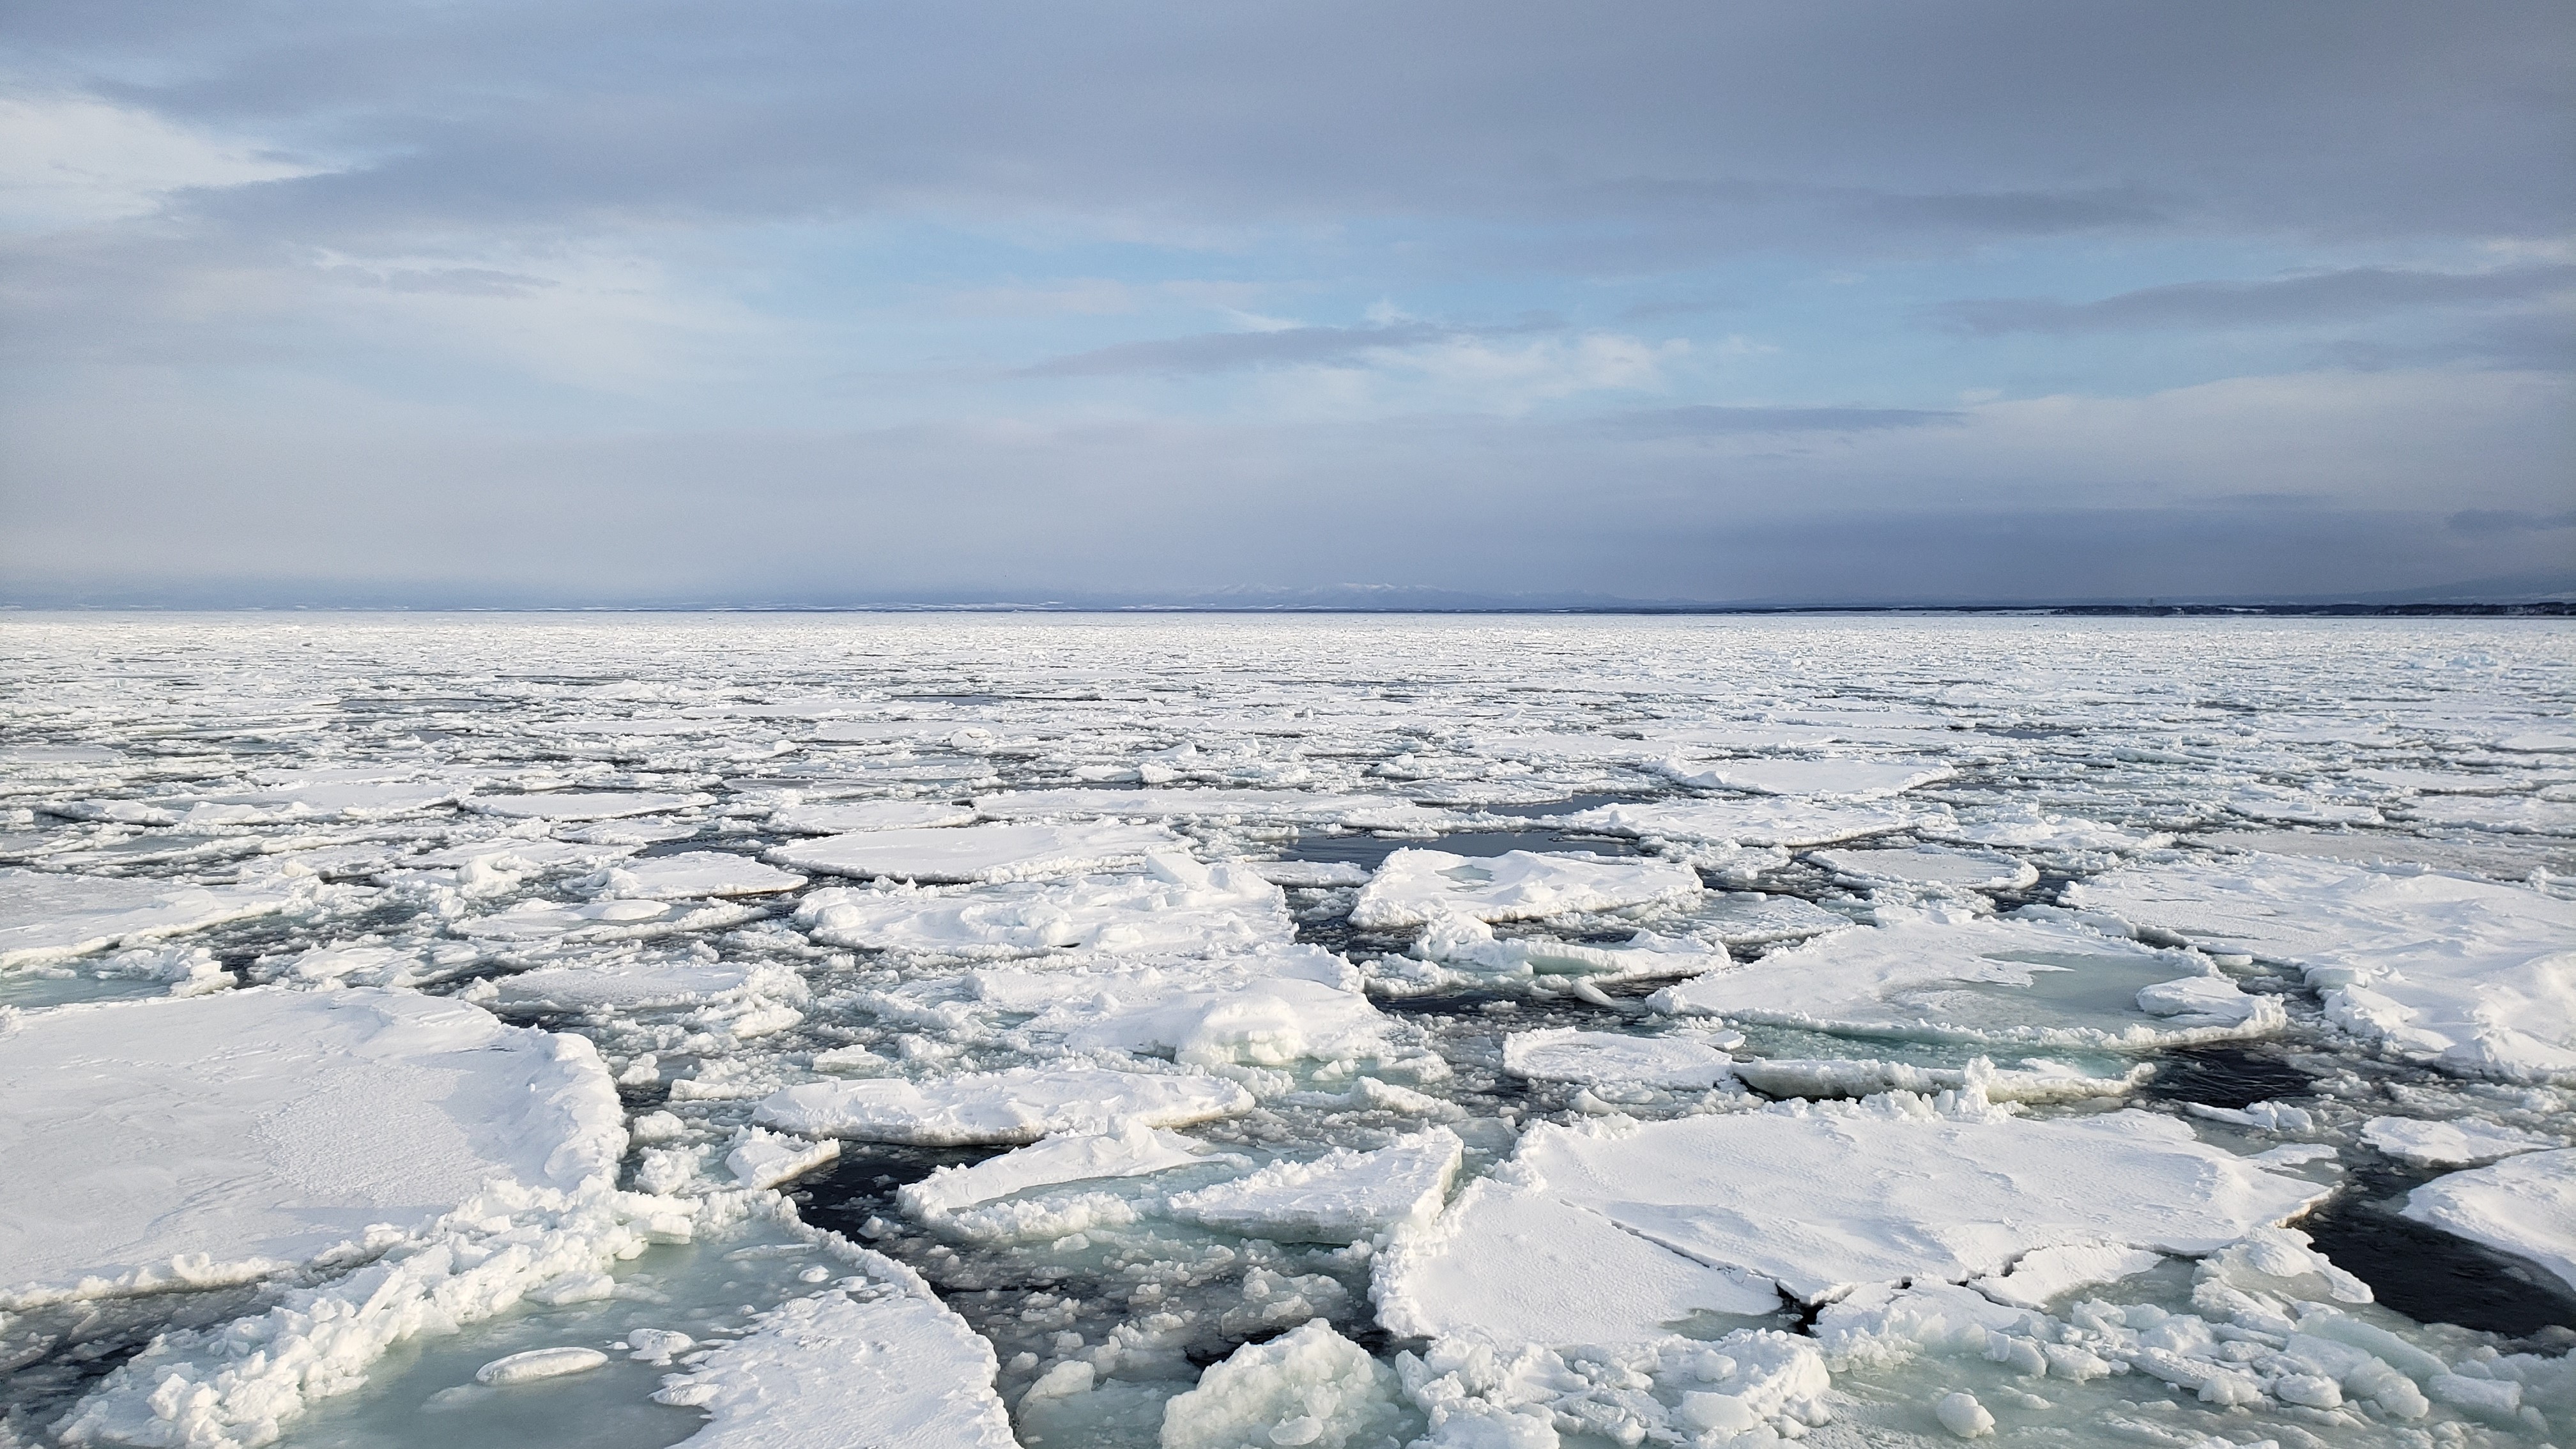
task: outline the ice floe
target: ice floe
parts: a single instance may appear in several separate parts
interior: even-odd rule
[[[2287,1013],[2275,999],[2247,994],[2201,959],[2053,922],[1959,916],[1951,912],[1881,913],[1886,924],[1834,934],[1772,952],[1752,964],[1715,971],[1656,993],[1652,1003],[1664,1011],[1851,1034],[1971,1042],[2142,1047],[2258,1035],[2280,1029]]]
[[[1955,768],[1938,762],[1849,758],[1796,759],[1758,758],[1730,761],[1698,770],[1676,760],[1663,768],[1678,783],[1696,788],[1734,790],[1758,794],[1796,796],[1828,801],[1870,801],[1884,799],[1955,775]]]
[[[325,994],[265,987],[198,997],[70,1006],[18,1015],[0,1034],[1,1156],[20,1201],[0,1219],[0,1308],[60,1298],[232,1283],[338,1254],[353,1260],[410,1234],[484,1190],[489,1180],[568,1192],[612,1172],[624,1144],[623,1113],[596,1052],[585,1039],[509,1027],[479,1008],[405,992],[354,988]]]
[[[1646,839],[1799,849],[1947,824],[1951,818],[1946,807],[1911,803],[1843,804],[1786,798],[1737,800],[1705,799],[1605,806],[1559,818],[1565,828]]]
[[[1368,1152],[1339,1147],[1313,1160],[1282,1160],[1235,1180],[1169,1197],[1164,1207],[1173,1217],[1246,1236],[1286,1242],[1351,1243],[1428,1223],[1440,1213],[1448,1190],[1463,1160],[1464,1143],[1447,1128],[1435,1127]]]
[[[2275,854],[2132,867],[2067,889],[2066,903],[2117,917],[2139,928],[2172,933],[2213,949],[2295,965],[2322,995],[2329,1019],[2397,1054],[2461,1074],[2527,1081],[2576,1081],[2576,908],[2576,902],[2533,889],[2429,871],[2384,871]]]
[[[760,1315],[747,1335],[717,1347],[657,1394],[662,1401],[705,1410],[712,1422],[684,1442],[693,1449],[834,1449],[857,1442],[892,1449],[1017,1449],[1005,1409],[992,1384],[997,1370],[992,1347],[915,1278],[899,1284],[836,1288],[814,1296],[788,1300]]]
[[[290,884],[237,887],[200,887],[159,880],[99,877],[0,867],[0,969],[60,959],[284,910],[309,894]]]
[[[1994,852],[1956,850],[1935,846],[1907,849],[1829,849],[1815,851],[1809,858],[1841,875],[1863,882],[1946,887],[1961,890],[2021,890],[2038,882],[2039,870],[2027,861]]]
[[[959,1210],[1036,1188],[1107,1178],[1136,1176],[1201,1165],[1209,1161],[1204,1146],[1177,1134],[1154,1128],[1131,1116],[1099,1130],[1058,1133],[978,1163],[940,1168],[925,1179],[902,1187],[897,1196],[906,1213],[934,1224]]]
[[[2409,1192],[2403,1215],[2540,1265],[2576,1289],[2576,1148],[2513,1155],[2491,1165],[2448,1174]]]
[[[465,800],[468,809],[509,818],[557,821],[604,821],[636,816],[667,813],[714,803],[714,796],[701,793],[680,795],[649,792],[569,791],[516,794],[473,795]]]
[[[876,800],[813,803],[781,808],[772,813],[768,822],[777,829],[809,834],[828,835],[884,830],[952,827],[972,824],[979,816],[974,807],[935,802]]]
[[[899,883],[868,888],[826,887],[800,900],[795,918],[816,940],[838,946],[973,958],[999,958],[1069,951],[1206,954],[1287,942],[1294,933],[1281,890],[1246,865],[1203,865],[1178,852],[1159,851],[1147,857],[1142,875],[1090,876],[1059,882],[921,888]]]
[[[2526,1131],[2506,1125],[2476,1121],[2430,1121],[2416,1118],[2380,1116],[2363,1123],[2362,1140],[2383,1153],[2418,1166],[2478,1166],[2522,1153],[2567,1146],[2565,1139]]]
[[[1079,873],[1132,863],[1152,853],[1182,850],[1180,838],[1158,827],[1085,822],[1077,825],[999,824],[946,828],[905,828],[855,832],[778,846],[768,853],[769,860],[794,868],[844,876],[897,878],[926,884],[1016,881]]]
[[[796,889],[806,883],[806,877],[779,870],[743,855],[709,851],[691,851],[638,859],[606,870],[598,876],[598,889],[608,897],[631,900],[664,900],[703,897],[725,897],[768,894]]]
[[[1273,1445],[1280,1449],[1391,1449],[1408,1441],[1421,1421],[1404,1400],[1397,1374],[1318,1319],[1265,1343],[1247,1344],[1204,1372],[1196,1387],[1167,1401],[1159,1439],[1161,1449],[1239,1449]]]
[[[1430,849],[1404,849],[1391,853],[1363,889],[1350,913],[1353,924],[1368,928],[1408,927],[1448,918],[1507,921],[1691,899],[1704,889],[1695,871],[1672,862],[1513,850],[1497,857],[1467,857]]]
[[[1506,1070],[1522,1077],[1588,1083],[1629,1083],[1677,1089],[1707,1089],[1732,1078],[1732,1057],[1706,1040],[1679,1034],[1650,1037],[1564,1028],[1514,1033],[1503,1041],[1503,1060]]]
[[[760,1102],[754,1117],[766,1125],[806,1135],[923,1144],[1027,1143],[1052,1133],[1106,1129],[1128,1118],[1152,1126],[1180,1126],[1240,1113],[1253,1106],[1252,1096],[1236,1083],[1209,1076],[1130,1073],[1094,1068],[1029,1068],[960,1075],[921,1083],[900,1079],[817,1082],[784,1089]]]

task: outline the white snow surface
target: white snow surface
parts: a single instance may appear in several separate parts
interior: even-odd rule
[[[2540,1265],[2576,1289],[2576,1148],[2514,1155],[2494,1164],[2445,1175],[2410,1191],[2403,1210],[2404,1215]]]
[[[691,1449],[840,1449],[856,1443],[875,1449],[1017,1449],[1004,1406],[993,1385],[997,1367],[991,1346],[914,1280],[910,1291],[836,1289],[781,1304],[760,1316],[751,1334],[716,1347],[687,1374],[671,1379],[658,1398],[706,1410],[712,1422],[683,1442]]]
[[[1144,1175],[1206,1162],[1205,1148],[1187,1137],[1156,1129],[1133,1117],[1119,1120],[1103,1130],[1060,1133],[975,1164],[941,1167],[927,1178],[900,1188],[897,1198],[907,1213],[934,1222],[961,1209],[1035,1188],[1105,1178]]]
[[[2033,1121],[1974,1104],[1943,1111],[1920,1097],[1891,1095],[1856,1103],[1785,1103],[1762,1109],[1654,1123],[1575,1128],[1539,1124],[1524,1136],[1512,1162],[1531,1191],[1696,1261],[1767,1278],[1803,1301],[1818,1302],[1864,1284],[1919,1280],[1958,1282],[2003,1272],[2032,1249],[2105,1242],[2188,1255],[2206,1253],[2302,1211],[2330,1189],[2268,1170],[2201,1142],[2177,1119],[2132,1110],[2086,1117]],[[1399,1298],[1418,1297],[1425,1288],[1400,1271],[1389,1288]],[[1463,1199],[1451,1215],[1471,1234],[1476,1220]]]
[[[474,1006],[398,991],[356,988],[319,994],[262,987],[199,997],[68,1006],[18,1015],[0,1036],[0,1156],[13,1202],[0,1216],[0,1308],[63,1298],[238,1282],[390,1236],[398,1241],[480,1192],[492,1180],[566,1192],[608,1177],[624,1148],[623,1112],[596,1052],[583,1038],[510,1027]]]
[[[825,887],[800,900],[795,918],[816,940],[837,946],[963,957],[999,958],[1073,951],[1209,954],[1289,941],[1294,933],[1281,890],[1246,865],[1204,865],[1177,851],[1158,851],[1147,857],[1142,875],[1086,876],[1066,881],[923,888],[900,882],[862,888]]]
[[[1786,797],[1781,799],[1703,799],[1606,806],[1560,818],[1564,827],[1614,836],[1798,849],[1948,824],[1950,817],[1946,807],[1908,803],[1849,804]]]
[[[714,797],[700,793],[680,795],[649,792],[586,791],[473,796],[466,801],[468,809],[509,818],[575,822],[612,820],[636,816],[667,813],[712,803]]]
[[[1448,1128],[1434,1127],[1374,1150],[1336,1149],[1310,1161],[1279,1161],[1236,1180],[1172,1196],[1164,1205],[1170,1215],[1205,1226],[1276,1241],[1350,1243],[1399,1229],[1420,1227],[1437,1217],[1463,1159],[1463,1142]]]
[[[1699,788],[1802,797],[1830,801],[1869,801],[1887,798],[1922,785],[1946,779],[1957,772],[1948,764],[1918,760],[1879,760],[1840,757],[1813,759],[1763,758],[1736,760],[1698,769],[1677,762],[1667,767],[1677,783]]]
[[[1635,1083],[1666,1088],[1707,1089],[1732,1077],[1732,1057],[1704,1041],[1681,1034],[1647,1037],[1563,1027],[1511,1034],[1502,1044],[1505,1070],[1529,1078],[1590,1083]]]
[[[885,877],[927,884],[1028,880],[1079,873],[1132,863],[1152,853],[1181,850],[1180,838],[1159,827],[1084,822],[1076,825],[996,824],[946,828],[910,828],[861,831],[781,845],[769,851],[769,860],[797,869],[855,877]]]
[[[951,827],[972,824],[979,816],[972,806],[935,802],[878,800],[812,803],[781,808],[770,815],[769,824],[779,829],[818,835],[832,835],[881,830]]]
[[[2278,1001],[2248,996],[2197,958],[2054,922],[1987,918],[1939,910],[1901,913],[1884,910],[1876,928],[1836,933],[1770,953],[1754,963],[1717,970],[1656,993],[1652,1003],[1669,1012],[1822,1030],[1977,1042],[2135,1046],[2259,1035],[2279,1028],[2287,1018]]]
[[[2400,1054],[2462,1075],[2576,1084],[2576,900],[2528,888],[2430,871],[2385,871],[2288,856],[2254,855],[2136,867],[2067,889],[2067,904],[2110,914],[2137,927],[2174,932],[2214,950],[2239,952],[2296,966],[2322,994],[2329,1019]]]
[[[747,856],[715,851],[691,851],[636,859],[602,872],[599,881],[603,894],[622,899],[658,900],[756,895],[792,890],[805,884],[806,877],[773,868]]]
[[[1131,1073],[1092,1068],[1030,1068],[956,1076],[919,1083],[899,1078],[810,1083],[781,1090],[760,1102],[754,1116],[766,1125],[806,1135],[933,1145],[1032,1142],[1051,1133],[1107,1128],[1129,1118],[1150,1126],[1182,1126],[1249,1110],[1253,1097],[1234,1083],[1215,1077]]]
[[[1448,918],[1506,921],[1692,899],[1704,889],[1696,873],[1687,866],[1656,860],[1514,850],[1495,857],[1467,857],[1431,849],[1401,849],[1390,854],[1361,892],[1350,914],[1354,924],[1371,929],[1416,926]]]
[[[2504,1125],[2474,1121],[2435,1121],[2382,1115],[2363,1124],[2362,1139],[2377,1150],[2418,1166],[2478,1166],[2517,1154],[2567,1146],[2566,1140]]]

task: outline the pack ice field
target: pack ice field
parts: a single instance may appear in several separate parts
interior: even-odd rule
[[[1291,1449],[1590,1449],[1740,1445],[2540,1446],[2576,1430],[2576,635],[2563,621],[618,615],[21,615],[0,625],[0,1444]]]

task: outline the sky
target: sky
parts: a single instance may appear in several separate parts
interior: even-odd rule
[[[0,603],[507,606],[1413,600],[1933,603],[2339,596],[2576,573],[2576,6],[2543,3],[1956,3],[829,4],[814,0],[84,2],[12,5],[0,54]]]

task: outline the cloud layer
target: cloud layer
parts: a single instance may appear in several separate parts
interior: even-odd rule
[[[818,602],[1389,584],[1494,593],[1782,600],[2365,592],[2563,565],[2576,452],[2567,384],[2576,346],[2576,16],[2559,4],[2293,6],[1809,5],[1040,6],[886,13],[785,3],[289,4],[223,13],[157,0],[31,10],[0,88],[1,596],[21,601]]]

